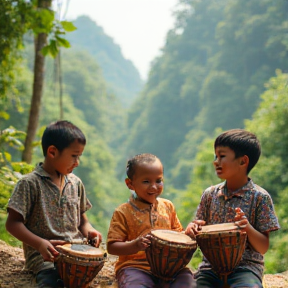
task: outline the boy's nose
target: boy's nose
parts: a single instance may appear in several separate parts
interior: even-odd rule
[[[158,189],[156,188],[158,187],[156,183],[151,183],[150,187],[154,189]]]
[[[74,164],[76,168],[78,166],[80,162],[80,158],[78,156],[75,160],[75,164]]]

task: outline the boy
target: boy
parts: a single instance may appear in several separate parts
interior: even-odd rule
[[[269,247],[269,232],[280,228],[277,218],[275,214],[272,200],[267,191],[254,183],[248,176],[249,173],[258,161],[261,153],[260,143],[254,134],[241,129],[233,129],[222,133],[216,139],[214,143],[215,156],[214,165],[216,173],[218,177],[226,180],[223,183],[210,187],[203,192],[196,214],[196,220],[188,225],[185,232],[192,237],[195,237],[202,225],[213,224],[228,222],[234,222],[247,233],[247,243],[240,263],[228,277],[228,284],[232,287],[253,287],[257,288],[262,287],[262,281],[264,265],[264,255],[267,251]],[[204,257],[203,261],[199,266],[199,270],[196,276],[197,282],[197,287],[223,287],[223,284],[218,275],[214,273],[208,260]]]
[[[15,237],[23,242],[23,246],[26,268],[34,273],[37,287],[63,287],[58,273],[53,262],[59,253],[54,246],[70,242],[74,239],[95,238],[97,242],[94,244],[98,247],[102,239],[101,234],[91,226],[85,214],[86,211],[91,208],[91,204],[87,198],[84,186],[80,179],[71,172],[79,165],[79,159],[84,149],[86,142],[85,137],[81,130],[71,123],[67,121],[59,121],[49,125],[45,130],[42,137],[42,148],[45,159],[43,163],[39,163],[33,172],[24,176],[16,185],[12,195],[8,203],[8,216],[6,224],[6,229]]]
[[[119,288],[140,288],[147,287],[152,288],[156,287],[187,288],[192,288],[197,286],[191,272],[189,268],[183,268],[175,277],[174,281],[168,282],[163,281],[151,274],[149,264],[146,258],[145,249],[149,246],[150,241],[146,235],[152,229],[167,229],[177,231],[183,231],[182,226],[177,216],[173,203],[170,201],[159,197],[163,190],[163,167],[161,161],[154,155],[146,153],[137,155],[128,161],[126,172],[127,176],[125,182],[127,186],[133,192],[128,202],[121,205],[115,210],[111,221],[107,239],[107,249],[110,254],[118,255],[119,259],[115,267],[116,276]]]

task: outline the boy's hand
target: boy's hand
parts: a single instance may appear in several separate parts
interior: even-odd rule
[[[59,252],[56,250],[51,242],[45,239],[42,239],[38,247],[38,251],[42,256],[44,261],[47,261],[54,262],[55,258],[59,255]]]
[[[89,231],[88,232],[88,243],[93,246],[95,247],[99,247],[99,246],[102,241],[102,234],[98,231],[94,229]]]
[[[199,230],[200,231],[202,230],[202,226],[203,226],[207,223],[203,220],[194,220],[194,221],[189,223],[186,228],[185,230],[185,234],[189,236],[193,239],[195,240],[197,234],[199,234]]]
[[[234,220],[236,225],[242,229],[245,229],[249,223],[249,222],[246,216],[245,217],[245,213],[241,210],[242,209],[238,207],[236,208],[235,209],[236,214]]]
[[[136,246],[140,249],[137,251],[143,251],[148,247],[150,246],[151,242],[148,235],[143,235],[145,236],[140,236],[136,239],[135,240]]]

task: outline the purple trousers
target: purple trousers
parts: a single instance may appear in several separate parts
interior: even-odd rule
[[[162,280],[157,277],[153,275],[148,271],[136,268],[129,267],[121,269],[118,273],[116,277],[118,282],[118,287],[121,288],[180,288],[196,288],[196,282],[190,269],[186,268],[182,269],[176,276],[174,280],[169,282]]]

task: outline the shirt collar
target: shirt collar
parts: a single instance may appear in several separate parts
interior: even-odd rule
[[[246,191],[248,191],[252,190],[254,186],[253,183],[252,179],[248,178],[248,182],[243,186],[235,191],[229,192],[227,188],[227,184],[226,181],[225,181],[218,186],[217,197],[223,197],[224,199],[225,200],[230,199],[234,197],[238,197],[241,198],[245,195]]]
[[[147,209],[151,210],[151,208],[157,208],[158,204],[158,200],[155,201],[157,202],[153,204],[145,202],[144,202],[140,199],[139,198],[135,192],[133,191],[131,196],[130,197],[128,201],[132,206],[139,210],[147,210]]]
[[[36,174],[43,178],[47,178],[51,179],[51,175],[43,169],[43,162],[41,162],[37,164],[34,171]],[[68,175],[64,175],[65,183],[70,182],[69,175],[68,173]]]

